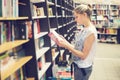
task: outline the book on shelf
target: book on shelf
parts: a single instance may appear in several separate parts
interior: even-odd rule
[[[2,29],[1,24],[0,22],[0,46],[2,43],[2,39],[1,41],[2,36],[1,35],[2,30],[1,27]]]
[[[0,44],[2,44],[2,43],[11,41],[11,35],[12,37],[11,30],[12,30],[10,24],[11,26],[10,22],[5,22],[7,23],[1,22],[0,23],[0,35],[1,33],[0,38]]]
[[[39,7],[38,9],[37,7],[37,16],[45,16],[44,9],[43,7]]]
[[[3,43],[12,41],[17,40],[25,40],[32,37],[30,36],[32,35],[29,36],[30,31],[31,33],[30,28],[28,32],[28,28],[30,27],[27,27],[29,26],[24,23],[17,23],[15,24],[11,22],[0,22],[0,35],[1,33],[0,38],[0,44],[4,44]]]
[[[14,28],[14,39],[16,40],[19,39],[17,40],[21,39],[19,40],[24,40],[28,39],[28,28],[26,24],[24,23],[18,23],[18,25],[15,25]]]
[[[18,1],[19,0],[0,0],[0,17],[18,17],[18,10],[19,12],[18,8],[19,10],[18,6],[19,8]]]
[[[7,6],[6,3],[7,5],[7,0],[0,0],[0,17],[7,17]]]
[[[28,28],[28,38],[32,38],[32,21],[26,21],[26,25]]]
[[[32,16],[45,16],[44,12],[44,8],[43,7],[39,7],[35,5],[31,2],[31,6]]]
[[[34,23],[34,35],[41,33],[40,32],[40,24],[39,20],[35,20]]]
[[[37,27],[38,31],[37,29],[38,33],[37,31],[38,35],[40,32],[40,24],[39,20],[36,20],[37,24]]]
[[[42,68],[42,63],[41,58],[39,58],[37,64],[38,62],[38,69],[41,70]]]
[[[0,41],[1,44],[5,42],[6,42],[6,26],[4,26],[4,25],[1,21],[0,26],[0,33],[1,31],[0,35],[1,33],[0,37],[1,41],[0,39],[1,43]]]
[[[20,1],[16,0],[13,0],[13,15],[14,17],[18,17],[19,15],[19,7],[18,2]]]
[[[38,69],[41,70],[42,70],[45,65],[45,56],[43,55],[38,59],[37,64],[38,62]]]
[[[35,40],[35,45],[36,51],[41,49],[44,45],[44,41],[43,37],[41,37]]]
[[[53,13],[52,8],[48,8],[48,14],[49,16],[53,16]]]
[[[42,66],[44,67],[46,62],[45,59],[45,55],[42,55],[41,58]]]

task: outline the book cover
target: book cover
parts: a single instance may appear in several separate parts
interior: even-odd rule
[[[32,38],[32,21],[28,21],[27,20],[26,25],[28,29],[28,38]]]
[[[42,65],[41,58],[39,58],[38,61],[38,67],[40,71],[42,69]]]
[[[6,42],[6,32],[7,34],[6,28],[6,24],[5,23],[1,23],[1,44]]]
[[[25,23],[20,23],[17,25],[15,25],[15,30],[14,28],[15,36],[15,40],[24,40],[28,39],[28,28]]]
[[[8,13],[7,15],[7,0],[0,0],[0,17],[7,17]]]
[[[57,40],[61,40],[59,41],[63,40],[58,33],[54,30],[52,31],[50,31],[50,33],[48,35],[53,41],[57,43]]]
[[[40,33],[40,24],[39,20],[36,20],[37,24],[37,33]]]
[[[7,35],[6,33],[7,38],[7,42],[11,41],[11,35],[12,37],[11,31],[11,27],[12,29],[11,24],[10,22],[5,23],[7,24]]]
[[[0,17],[2,17],[2,1],[4,0],[0,0]]]
[[[13,0],[13,1],[12,5],[13,3],[13,7],[12,10],[13,8],[13,13],[12,17],[18,17],[18,0]]]
[[[38,34],[37,23],[37,21],[34,21],[34,36]]]
[[[44,9],[42,6],[40,9],[41,16],[45,16]]]
[[[0,46],[2,44],[1,40],[2,42],[1,38],[2,40],[1,33],[2,35],[1,31],[2,33],[1,29],[2,30],[1,24],[3,23],[0,23]]]

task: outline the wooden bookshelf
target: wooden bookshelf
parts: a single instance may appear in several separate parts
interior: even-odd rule
[[[4,0],[1,0],[0,3],[0,35],[0,59],[1,57],[0,64],[0,80],[13,79],[13,78],[16,79],[16,75],[17,75],[16,73],[20,74],[17,78],[20,77],[25,78],[26,71],[24,71],[26,63],[32,59],[32,56],[27,56],[25,52],[25,48],[23,47],[26,42],[26,44],[30,41],[31,33],[29,33],[31,28],[31,24],[25,24],[27,23],[31,23],[28,16],[31,14],[26,11],[29,10],[27,6],[28,5],[25,1],[19,0],[13,0],[11,3],[11,0],[4,2]],[[27,0],[26,0],[27,2],[29,1]],[[14,78],[13,76],[14,74]],[[5,4],[7,5],[4,5]]]
[[[28,17],[0,17],[0,20],[21,20],[28,19]]]
[[[7,42],[2,44],[1,46],[0,44],[0,54],[6,51],[16,47],[21,45],[29,41],[30,40],[16,40],[12,42]]]
[[[28,78],[25,80],[35,80],[35,78],[31,77],[33,78]]]
[[[1,80],[4,80],[5,79],[13,73],[20,68],[32,58],[32,56],[26,56],[28,57],[23,57],[14,61],[12,61],[12,62],[7,64],[6,66],[8,66],[4,69],[1,69]]]

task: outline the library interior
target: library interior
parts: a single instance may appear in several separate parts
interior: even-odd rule
[[[86,61],[90,62],[88,58],[87,56],[85,60],[81,58],[76,55],[85,54],[84,49],[86,46],[83,41],[80,43],[83,49],[84,50],[76,48],[77,43],[79,38],[75,37],[81,34],[80,38],[83,38],[82,31],[85,25],[78,25],[77,20],[77,16],[75,16],[75,11],[78,16],[77,10],[83,10],[77,7],[83,4],[88,6],[89,5],[92,10],[91,12],[90,21],[95,28],[97,36],[96,43],[96,48],[93,61],[91,65],[92,67],[91,73],[88,79],[82,79],[83,80],[120,80],[120,50],[119,52],[120,46],[120,0],[0,0],[0,80],[82,80],[79,78],[75,78],[75,74],[76,64],[81,72],[87,68],[80,68],[79,62],[81,64]],[[62,47],[58,44],[63,41],[64,41],[75,47],[75,48],[68,45],[71,48]],[[80,15],[88,18],[87,11],[83,12],[81,11]],[[75,53],[77,61],[72,58],[74,58],[73,53]],[[85,72],[85,75],[82,75],[83,78],[86,77],[87,72]],[[91,30],[90,28],[86,30]],[[88,54],[91,52],[89,50]],[[77,52],[80,53],[81,54],[77,54]],[[64,44],[64,42],[60,44]],[[86,40],[87,42],[87,36]],[[92,42],[91,45],[92,47]],[[94,47],[90,48],[91,49]]]

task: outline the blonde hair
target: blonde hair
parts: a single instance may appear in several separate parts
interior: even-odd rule
[[[73,11],[74,11],[79,14],[81,14],[86,13],[89,19],[91,18],[92,12],[92,8],[90,4],[80,4],[80,5],[76,7]]]

